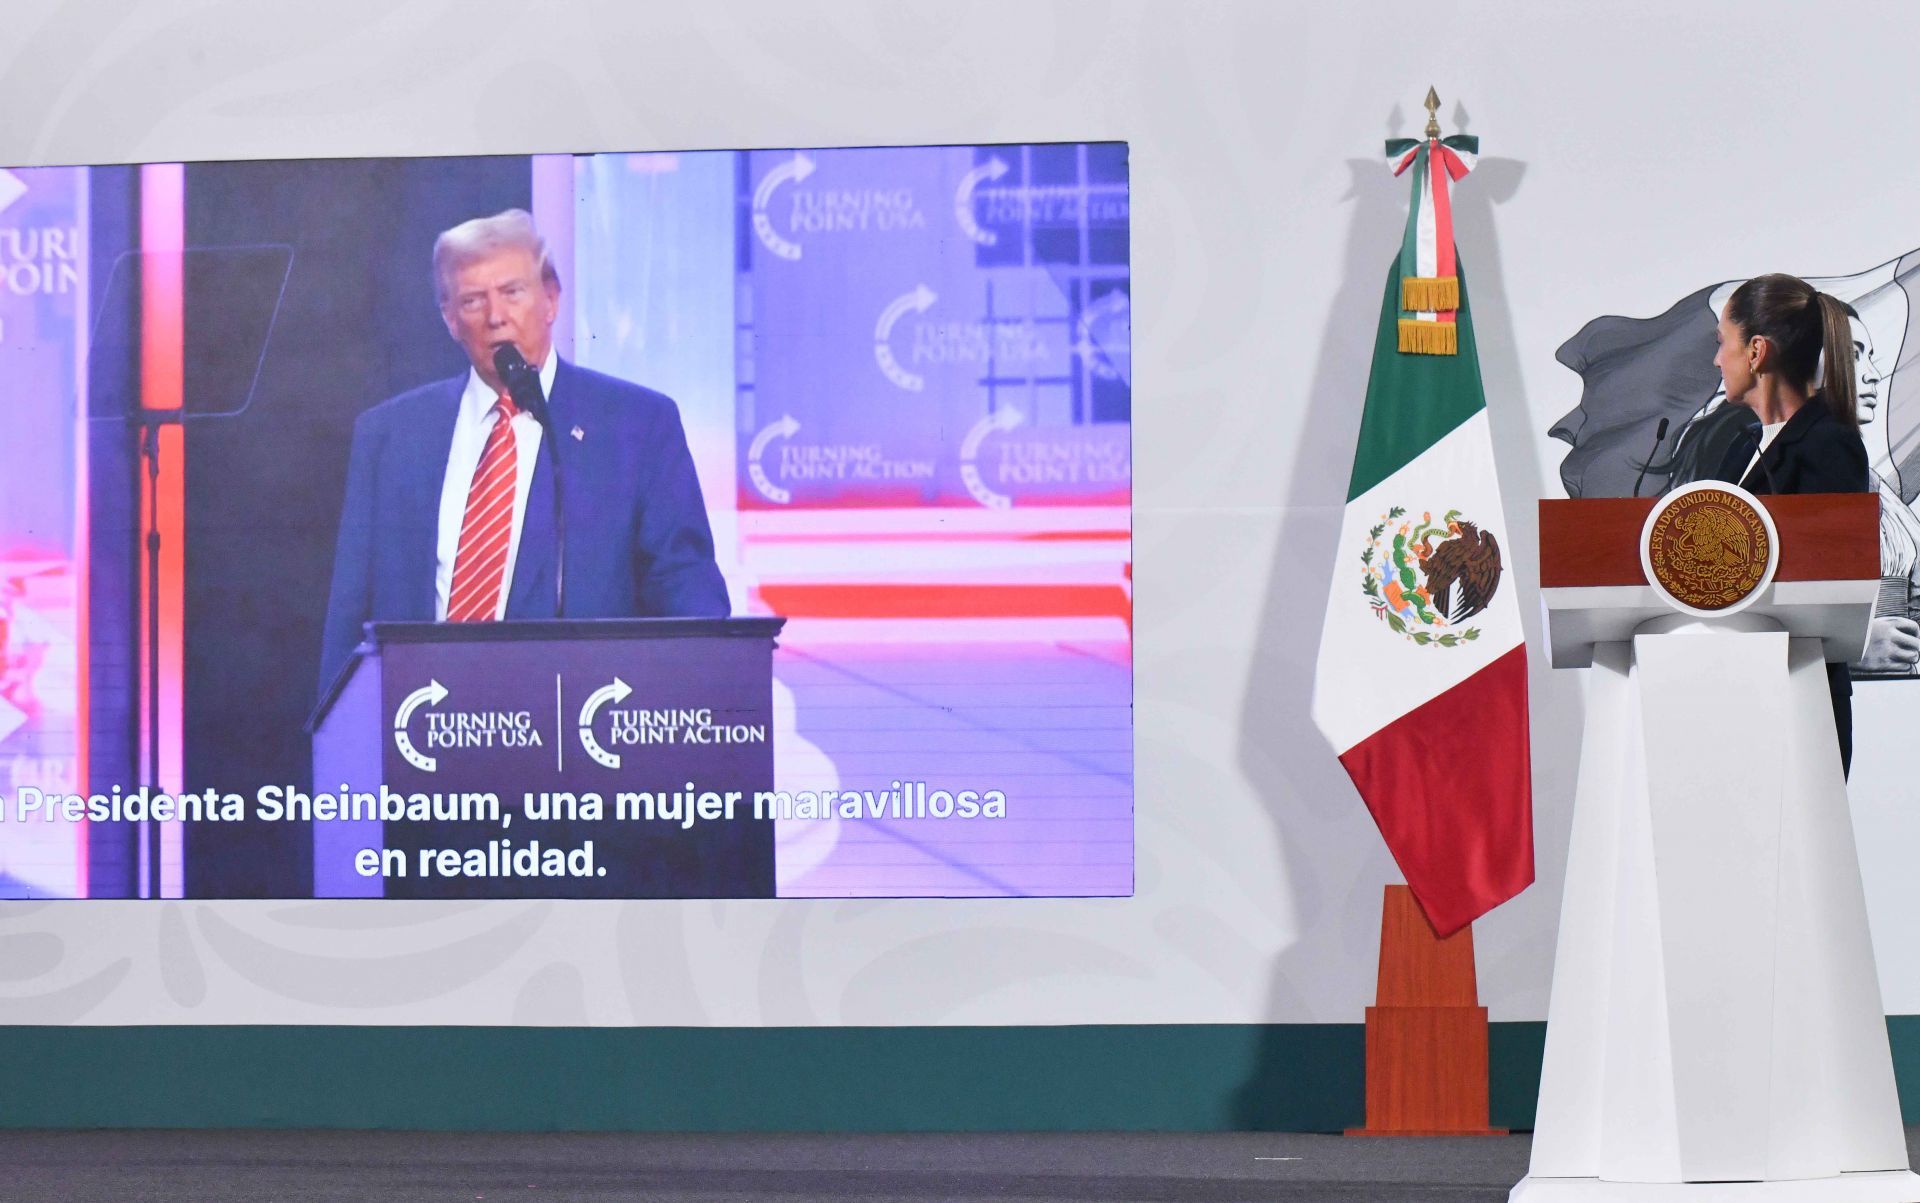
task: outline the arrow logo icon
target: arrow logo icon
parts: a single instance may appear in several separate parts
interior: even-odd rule
[[[27,185],[15,173],[0,168],[0,211],[3,211],[28,192]]]
[[[910,293],[900,296],[887,305],[877,320],[874,333],[876,362],[884,375],[897,386],[908,391],[922,391],[925,382],[923,377],[902,367],[893,354],[889,342],[893,327],[907,312],[914,311],[925,313],[935,302],[938,296],[922,282]]]
[[[960,449],[960,472],[963,483],[972,497],[984,507],[996,509],[1007,509],[1012,507],[1012,497],[989,487],[979,473],[976,462],[979,448],[984,439],[992,433],[1010,431],[1023,423],[1024,417],[1019,411],[1009,407],[1000,409],[982,419],[973,426],[963,440]]]
[[[4,698],[0,698],[0,742],[27,723],[28,715]]]
[[[796,150],[792,159],[771,169],[763,178],[755,191],[752,206],[752,222],[756,235],[763,245],[775,255],[788,260],[798,260],[803,252],[801,246],[785,238],[775,231],[767,212],[774,190],[780,185],[789,181],[797,183],[806,180],[815,170],[815,162]]]
[[[599,744],[593,732],[593,725],[600,709],[609,702],[618,703],[625,701],[632,693],[631,686],[616,676],[611,684],[601,687],[589,695],[579,712],[578,725],[582,746],[592,759],[608,769],[619,769],[622,763],[620,755],[608,751]]]
[[[748,454],[748,469],[750,479],[757,491],[775,504],[786,504],[791,501],[791,492],[784,488],[774,485],[761,466],[761,461],[766,448],[775,438],[789,438],[800,429],[800,424],[789,414],[763,428],[750,443]]]
[[[1130,296],[1125,290],[1115,290],[1094,301],[1083,310],[1076,324],[1076,338],[1069,348],[1081,356],[1095,374],[1109,380],[1130,380]],[[1097,329],[1105,337],[1096,337]]]
[[[979,245],[992,246],[998,243],[997,233],[983,228],[976,221],[973,209],[974,191],[981,182],[1001,179],[1010,170],[1006,162],[996,156],[962,176],[955,193],[954,212],[957,223],[964,234]]]
[[[438,706],[448,695],[449,690],[436,679],[409,694],[401,703],[394,718],[394,735],[396,747],[408,762],[421,771],[431,773],[437,771],[437,759],[419,752],[412,744],[407,728],[413,714],[421,705]]]

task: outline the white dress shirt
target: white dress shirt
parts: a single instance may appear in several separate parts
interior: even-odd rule
[[[1761,429],[1761,438],[1745,469],[1740,473],[1740,479],[1744,479],[1748,473],[1752,472],[1771,443],[1785,427],[1786,419],[1776,423],[1763,425]]]
[[[435,620],[446,621],[459,538],[471,483],[494,423],[491,411],[499,395],[470,368],[467,384],[460,401],[439,506],[435,574]],[[523,408],[512,419],[517,465],[509,542],[495,619],[504,617],[518,554],[527,501],[542,437],[542,428]],[[543,393],[551,397],[558,356],[550,351],[539,371]]]

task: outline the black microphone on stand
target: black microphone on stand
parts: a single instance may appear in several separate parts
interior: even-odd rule
[[[549,415],[538,372],[528,363],[515,345],[509,342],[494,347],[493,360],[497,372],[507,387],[516,407],[527,411],[544,428],[549,428]]]
[[[565,560],[566,538],[564,498],[565,492],[557,439],[550,420],[551,416],[538,371],[531,366],[513,343],[507,342],[494,348],[493,363],[515,406],[529,413],[541,427],[551,469],[556,552],[555,567],[555,617],[565,617]]]
[[[1669,419],[1663,416],[1659,421],[1653,446],[1648,459],[1644,461],[1635,482],[1631,496],[1637,497],[1647,471],[1658,452],[1661,445],[1669,428]]]

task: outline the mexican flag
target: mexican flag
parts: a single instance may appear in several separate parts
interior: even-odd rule
[[[1448,189],[1472,167],[1475,140],[1459,137],[1388,143],[1389,165],[1413,175],[1414,203],[1401,251],[1389,269],[1313,688],[1313,716],[1356,785],[1415,897],[1440,936],[1451,934],[1533,882],[1533,866],[1526,658],[1515,588],[1465,282],[1455,257]]]

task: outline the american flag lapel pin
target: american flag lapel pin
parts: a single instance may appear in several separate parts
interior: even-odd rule
[[[576,425],[571,429],[571,436],[577,441],[584,441],[584,431],[580,426]]]

